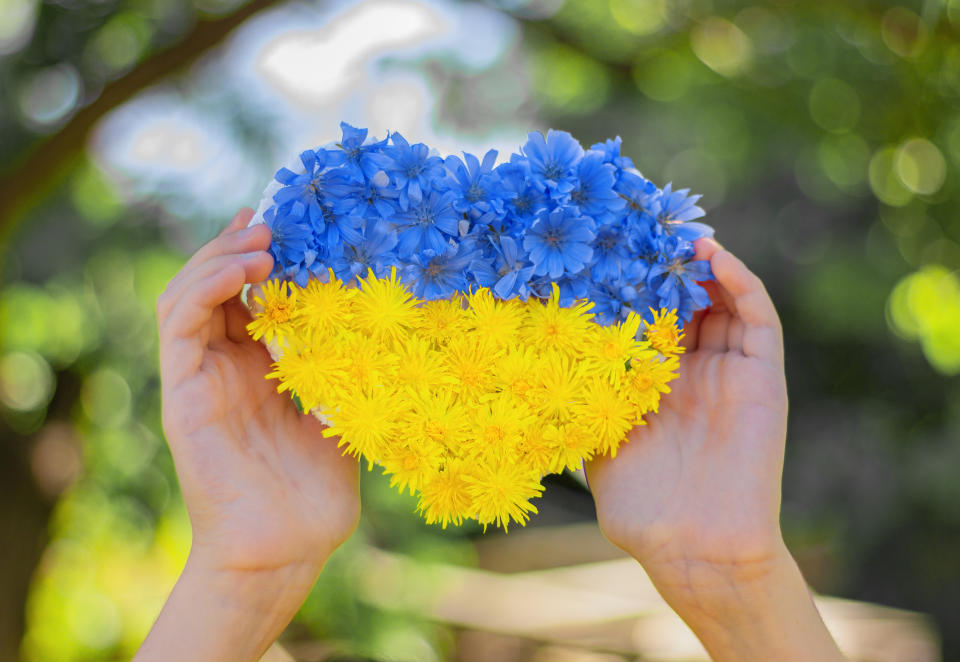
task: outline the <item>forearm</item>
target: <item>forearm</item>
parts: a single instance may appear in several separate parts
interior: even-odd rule
[[[715,662],[831,662],[844,660],[816,608],[806,583],[793,559],[784,547],[783,555],[758,568],[720,569],[703,564],[686,566],[681,574],[686,580],[658,584],[661,593],[699,638]]]
[[[278,569],[239,572],[233,571],[211,570],[191,557],[149,634],[135,657],[134,662],[151,662],[160,660],[241,662],[258,660],[289,623],[312,587],[319,572],[319,566],[290,566]]]

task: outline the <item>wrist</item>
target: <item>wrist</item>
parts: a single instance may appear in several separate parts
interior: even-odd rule
[[[684,575],[687,579],[670,581],[650,576],[664,598],[700,639],[714,660],[745,662],[775,659],[784,662],[816,661],[823,662],[843,659],[817,611],[806,583],[790,552],[783,545],[777,553],[754,561],[723,565],[696,561],[686,561],[676,568],[673,577]]]
[[[258,660],[289,623],[312,588],[321,567],[314,563],[292,564],[274,568],[242,570],[224,569],[216,566],[199,550],[192,550],[185,567],[159,617],[136,657],[137,662],[152,660],[222,660],[227,661]]]

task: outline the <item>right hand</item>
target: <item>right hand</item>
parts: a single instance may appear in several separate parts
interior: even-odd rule
[[[779,525],[780,493],[786,431],[787,403],[782,336],[778,315],[759,278],[711,238],[696,241],[696,259],[710,261],[716,281],[702,284],[709,289],[713,303],[707,310],[698,311],[685,329],[685,353],[680,355],[678,379],[670,383],[672,392],[663,395],[659,411],[648,418],[647,425],[634,428],[615,458],[599,457],[587,464],[589,483],[596,501],[599,523],[607,537],[639,560],[669,601],[691,599],[697,592],[766,572],[787,556]]]

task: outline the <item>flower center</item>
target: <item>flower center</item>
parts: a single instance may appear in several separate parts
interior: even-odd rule
[[[465,196],[468,201],[475,202],[482,200],[485,196],[485,192],[479,185],[475,183],[468,190]]]
[[[547,179],[553,180],[555,181],[560,179],[564,174],[564,168],[558,163],[554,161],[546,163],[543,170],[543,176]]]

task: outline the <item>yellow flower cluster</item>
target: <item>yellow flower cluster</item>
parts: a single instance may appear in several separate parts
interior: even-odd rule
[[[486,289],[431,302],[415,299],[394,272],[380,280],[371,272],[354,287],[347,287],[331,273],[328,283],[312,280],[303,288],[277,280],[266,283],[252,305],[255,315],[248,328],[253,338],[271,342],[277,359],[267,377],[279,380],[278,392],[295,392],[305,411],[314,411],[331,423],[324,436],[337,436],[344,451],[382,466],[393,486],[419,496],[419,510],[429,523],[460,525],[466,518],[506,528],[511,521],[523,525],[537,509],[530,501],[542,493],[541,476],[575,468],[596,454],[615,454],[632,426],[643,424],[642,414],[657,411],[661,393],[669,392],[668,382],[676,377],[681,336],[675,311],[657,311],[650,325],[633,313],[623,322],[605,327],[593,321],[592,303],[579,301],[570,307],[560,307],[556,285],[549,300],[498,300]],[[643,326],[645,340],[635,339]]]

